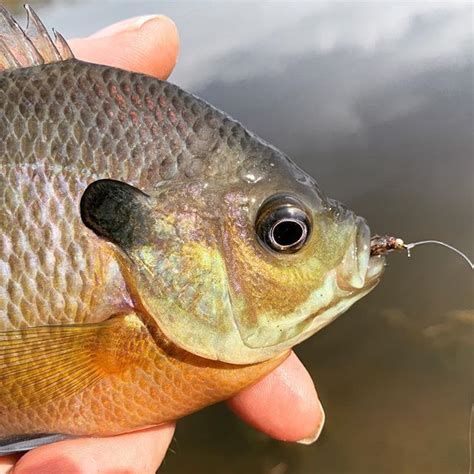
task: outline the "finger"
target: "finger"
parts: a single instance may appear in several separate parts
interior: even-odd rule
[[[130,19],[110,26],[87,38],[69,40],[69,43],[76,57],[90,62],[112,66],[156,76],[162,79],[167,78],[176,64],[179,48],[179,38],[176,26],[172,20],[164,16],[156,15]]]
[[[12,467],[19,458],[19,455],[7,455],[9,456],[4,456],[0,457],[0,474],[6,474],[10,472]]]
[[[324,424],[325,415],[310,375],[293,352],[280,366],[258,383],[246,389],[229,401],[230,408],[252,426],[274,438],[287,441],[298,441],[305,444],[309,444],[318,438]]]
[[[128,434],[104,438],[87,438],[68,440],[37,448],[27,453],[19,460],[14,469],[14,474],[51,474],[72,472],[92,474],[110,472],[121,472],[147,474],[155,473],[162,461],[174,433],[174,424],[167,424]]]

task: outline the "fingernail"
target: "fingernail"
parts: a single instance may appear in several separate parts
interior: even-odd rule
[[[297,443],[305,445],[309,445],[314,443],[319,437],[323,429],[325,421],[325,413],[323,408],[321,404],[318,399],[320,413],[321,411],[321,419],[319,424],[314,434],[297,441]]]
[[[127,32],[131,32],[136,31],[143,27],[147,22],[159,19],[170,21],[168,18],[162,15],[145,15],[147,16],[142,16],[124,20],[109,26],[97,32],[90,36],[92,38],[97,38],[108,37]]]

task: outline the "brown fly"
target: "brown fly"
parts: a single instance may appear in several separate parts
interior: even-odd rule
[[[395,250],[406,250],[408,257],[412,256],[410,252],[414,247],[425,244],[434,244],[443,246],[453,251],[459,255],[470,265],[471,269],[474,269],[474,264],[464,253],[452,246],[444,242],[433,240],[427,240],[406,244],[402,239],[387,235],[374,235],[371,239],[371,255],[376,256],[385,255]]]

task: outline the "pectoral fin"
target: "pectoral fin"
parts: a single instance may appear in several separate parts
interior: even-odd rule
[[[15,331],[0,332],[0,405],[7,406],[23,407],[47,403],[51,401],[75,395],[108,376],[128,369],[136,356],[123,349],[128,342],[146,329],[138,317],[133,314],[113,318],[101,323],[27,328]]]
[[[35,448],[67,439],[71,439],[75,437],[59,434],[39,434],[33,435],[16,436],[8,438],[0,439],[0,455],[2,456],[15,453],[28,451]]]

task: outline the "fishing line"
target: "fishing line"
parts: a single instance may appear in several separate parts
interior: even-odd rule
[[[443,246],[451,250],[459,255],[470,265],[471,269],[474,269],[474,265],[472,261],[462,252],[456,248],[446,243],[441,241],[431,240],[422,241],[406,244],[404,244],[404,248],[408,251],[407,252],[408,257],[411,257],[411,250],[415,247],[420,245],[429,244],[435,244]]]
[[[395,250],[407,250],[407,257],[411,257],[411,250],[415,247],[427,244],[436,244],[447,248],[459,255],[467,262],[471,269],[474,269],[474,264],[465,254],[456,248],[444,242],[435,240],[426,240],[405,244],[402,239],[386,235],[382,236],[378,235],[374,235],[371,239],[370,246],[370,252],[372,256],[385,255]]]
[[[402,239],[387,235],[373,235],[370,240],[370,252],[371,256],[382,256],[397,250],[407,250],[407,257],[411,257],[411,250],[418,246],[428,244],[433,244],[442,246],[454,252],[463,258],[467,262],[471,269],[474,269],[474,264],[465,254],[456,248],[444,242],[435,240],[425,240],[406,244]],[[469,465],[468,474],[473,474],[473,463],[472,430],[474,415],[474,404],[472,402],[469,420],[468,447],[469,459]]]
[[[471,407],[469,422],[469,431],[468,438],[469,448],[468,446],[469,454],[469,469],[468,474],[472,474],[472,429],[474,410],[474,402],[473,404],[472,402]]]
[[[374,235],[370,241],[370,252],[371,256],[378,256],[385,255],[396,250],[406,250],[408,257],[411,257],[411,250],[419,245],[432,244],[439,245],[449,249],[463,258],[467,262],[471,269],[474,269],[474,264],[466,255],[458,249],[444,242],[435,240],[426,240],[405,244],[402,239],[386,235]],[[472,402],[469,420],[468,447],[469,467],[468,474],[473,474],[473,463],[472,430],[474,414],[474,404]]]

